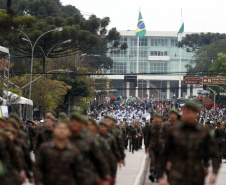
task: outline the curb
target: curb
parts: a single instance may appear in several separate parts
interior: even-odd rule
[[[146,154],[143,159],[140,170],[136,178],[134,185],[144,185],[146,177],[147,169],[148,165],[148,161],[147,163],[148,159],[149,159],[147,154]]]

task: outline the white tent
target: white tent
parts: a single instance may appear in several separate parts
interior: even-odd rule
[[[4,93],[5,99],[8,95],[8,100],[7,98],[8,102],[10,102],[12,104],[25,104],[33,106],[33,101],[24,97],[21,97],[18,95],[9,91],[8,90],[8,94],[7,96],[7,92],[5,89]]]

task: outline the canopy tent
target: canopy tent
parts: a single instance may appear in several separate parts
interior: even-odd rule
[[[9,97],[8,98],[8,100],[7,98],[8,102],[10,102],[12,104],[25,104],[33,106],[33,101],[24,97],[20,97],[20,96],[16,94],[11,92],[12,91],[8,91],[8,95],[7,96],[7,92],[5,89],[4,94],[5,98]]]

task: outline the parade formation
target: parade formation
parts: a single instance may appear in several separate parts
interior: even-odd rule
[[[119,106],[110,108],[106,107],[99,111],[98,117],[91,117],[95,113],[89,110],[85,116],[78,110],[74,110],[69,119],[65,113],[59,113],[58,117],[54,111],[47,111],[44,123],[36,123],[32,122],[28,125],[24,124],[16,114],[11,114],[8,118],[4,117],[0,119],[1,131],[1,171],[0,184],[21,185],[27,178],[30,183],[34,183],[38,185],[77,184],[88,185],[101,184],[116,185],[116,180],[117,168],[125,166],[125,151],[129,150],[129,155],[136,155],[136,151],[146,149],[142,151],[148,153],[150,160],[149,168],[150,172],[149,178],[151,182],[157,182],[161,185],[169,184],[182,185],[202,185],[209,172],[209,166],[212,165],[213,172],[209,180],[211,184],[215,183],[218,171],[225,153],[225,145],[226,131],[221,121],[215,124],[208,123],[208,119],[204,117],[204,122],[199,122],[199,106],[195,101],[187,100],[182,108],[176,109],[174,108],[164,109],[162,116],[146,101],[141,103],[137,100],[132,100],[122,99]],[[36,155],[34,163],[31,158],[30,151]],[[150,120],[147,120],[145,116],[149,117],[148,112],[152,115]]]

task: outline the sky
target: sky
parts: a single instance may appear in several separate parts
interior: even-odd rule
[[[85,18],[88,18],[87,14],[89,15],[93,14],[100,18],[106,17],[110,17],[111,21],[108,29],[115,27],[119,30],[136,30],[136,25],[137,25],[139,9],[140,9],[146,26],[147,31],[179,31],[181,23],[181,9],[185,26],[185,32],[213,32],[226,33],[226,13],[225,9],[226,5],[226,0],[154,0],[156,1],[150,0],[61,0],[63,5],[72,5],[79,9],[81,13],[85,15]]]

